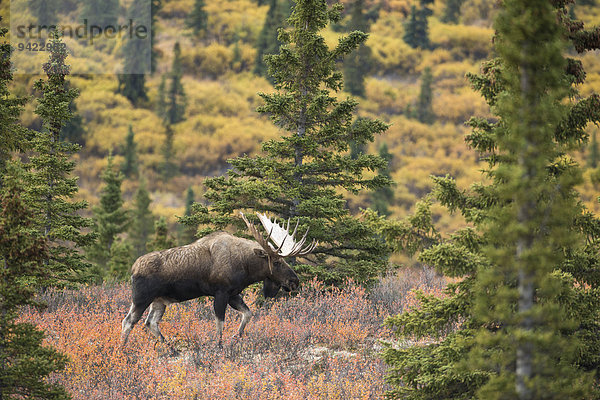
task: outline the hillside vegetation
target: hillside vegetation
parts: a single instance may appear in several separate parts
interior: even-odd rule
[[[191,187],[200,201],[205,177],[222,174],[228,167],[227,159],[240,155],[258,153],[262,142],[282,134],[268,119],[255,111],[261,101],[257,93],[274,91],[268,80],[253,73],[256,59],[257,41],[268,11],[268,4],[257,5],[256,0],[216,0],[207,2],[208,29],[200,39],[185,27],[185,20],[193,6],[193,0],[164,0],[158,16],[156,41],[159,57],[156,72],[146,79],[149,101],[136,107],[117,92],[118,81],[116,75],[71,76],[71,84],[81,92],[75,103],[84,129],[82,152],[78,154],[76,174],[80,177],[80,195],[93,205],[98,203],[101,175],[108,153],[115,155],[115,164],[122,163],[126,135],[130,124],[135,134],[141,175],[147,180],[152,201],[151,209],[154,214],[166,217],[172,228],[184,210],[185,191]],[[416,201],[428,193],[432,187],[430,176],[453,176],[461,189],[480,179],[481,162],[463,141],[469,130],[465,123],[471,116],[492,117],[482,98],[469,87],[465,74],[478,72],[482,61],[491,56],[493,0],[467,0],[462,3],[458,24],[441,23],[445,7],[445,1],[435,1],[432,5],[433,14],[429,19],[430,49],[413,49],[403,41],[405,25],[412,3],[404,0],[388,1],[369,0],[364,3],[370,19],[370,36],[367,43],[371,50],[371,66],[365,80],[365,97],[359,99],[359,115],[379,118],[392,125],[367,151],[375,154],[383,142],[391,153],[390,174],[394,182],[394,196],[388,208],[392,217],[403,217],[411,211]],[[171,69],[174,45],[180,42],[183,73],[182,82],[187,98],[184,120],[173,125],[175,160],[178,174],[166,182],[159,180],[157,171],[162,159],[161,148],[165,140],[165,128],[156,112],[160,82]],[[434,123],[422,123],[413,117],[419,94],[422,73],[428,68],[432,73]],[[580,91],[584,97],[600,89],[600,61],[595,53],[581,58],[588,77]],[[590,168],[585,171],[585,182],[580,188],[587,206],[595,212],[599,211],[596,196],[600,171]],[[599,24],[600,6],[576,6],[573,12],[587,24]],[[435,214],[442,231],[453,230],[465,223],[458,217],[449,215],[434,207]],[[36,77],[16,75],[14,93],[36,96],[31,87]],[[123,189],[127,207],[132,207],[131,201],[141,179],[136,177],[124,180]],[[371,205],[371,194],[363,193],[357,196],[347,195],[353,212]],[[350,19],[348,14],[343,21],[324,32],[328,43],[334,44]],[[38,129],[40,123],[33,111],[35,105],[31,101],[21,119],[26,126]],[[90,61],[72,55],[67,61],[73,66]],[[587,164],[588,153],[574,155],[583,165]],[[594,126],[588,126],[590,136],[599,130]],[[6,16],[9,6],[4,2],[1,7]],[[111,69],[108,58],[104,69]],[[123,8],[130,2],[122,1]]]

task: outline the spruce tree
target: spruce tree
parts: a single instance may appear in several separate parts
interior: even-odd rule
[[[414,48],[419,47],[419,41],[417,33],[418,29],[418,10],[416,6],[412,4],[410,9],[409,18],[404,24],[404,32],[403,39],[405,43]]]
[[[67,392],[57,384],[47,382],[49,375],[65,368],[67,357],[56,350],[43,344],[44,332],[31,323],[19,322],[22,306],[32,306],[40,309],[44,306],[35,300],[36,289],[50,283],[47,278],[50,276],[46,261],[50,256],[50,246],[46,236],[38,230],[37,215],[28,205],[23,195],[22,174],[16,166],[10,165],[3,173],[4,186],[0,190],[0,399],[26,398],[47,399],[69,399]]]
[[[32,152],[27,165],[26,186],[28,199],[36,212],[40,228],[50,243],[50,254],[47,267],[54,277],[53,284],[60,285],[82,279],[82,274],[89,266],[77,249],[88,245],[95,239],[93,234],[84,234],[83,230],[92,224],[91,219],[82,217],[79,212],[87,208],[86,201],[72,201],[78,190],[76,177],[71,176],[75,165],[70,157],[79,150],[80,146],[74,143],[60,141],[61,130],[73,116],[68,106],[77,95],[77,90],[68,87],[66,77],[69,73],[69,66],[65,64],[67,51],[58,34],[55,30],[51,33],[49,61],[43,64],[43,69],[47,76],[47,80],[38,80],[33,87],[41,94],[35,111],[42,121],[42,131],[34,132],[30,143]]]
[[[179,243],[183,245],[191,243],[195,240],[196,228],[195,226],[190,226],[184,225],[181,227]],[[191,187],[187,190],[186,194],[184,218],[188,218],[191,217],[193,212],[192,209],[194,202],[194,192]]]
[[[161,82],[158,89],[158,94],[155,109],[156,114],[164,121],[167,115],[166,86],[166,77],[164,74],[161,78]]]
[[[124,160],[121,166],[121,171],[125,177],[129,178],[137,176],[138,171],[137,148],[134,138],[134,133],[131,125],[129,125],[125,146],[123,150]]]
[[[115,241],[111,247],[109,260],[107,264],[108,278],[115,281],[124,281],[128,280],[131,266],[135,259],[134,255],[134,249],[132,244],[130,241],[120,238]]]
[[[154,234],[152,238],[147,245],[147,250],[151,252],[152,251],[156,251],[171,248],[175,246],[175,241],[168,232],[168,229],[165,217],[161,216],[155,223],[154,230]]]
[[[579,176],[576,163],[566,155],[565,150],[586,139],[585,125],[600,121],[600,97],[596,94],[580,100],[574,87],[570,87],[571,103],[560,97],[566,94],[565,82],[582,83],[586,77],[580,62],[561,58],[560,34],[567,36],[580,53],[600,47],[595,30],[586,31],[581,23],[569,20],[564,5],[545,1],[529,2],[507,1],[497,26],[498,58],[484,63],[481,75],[469,75],[471,82],[498,114],[498,122],[476,117],[469,120],[473,130],[466,142],[487,159],[489,166],[485,172],[486,184],[474,183],[469,190],[460,190],[452,178],[436,177],[432,197],[417,205],[416,214],[399,223],[377,218],[381,233],[396,243],[398,249],[417,256],[420,262],[434,266],[440,273],[458,280],[448,286],[445,298],[420,295],[421,307],[389,319],[387,323],[401,336],[437,339],[435,343],[402,349],[387,348],[384,357],[391,367],[388,380],[394,387],[387,397],[413,399],[520,398],[599,398],[600,307],[597,300],[600,278],[596,272],[599,260],[600,220],[582,206],[573,187]],[[457,211],[472,225],[442,238],[434,226],[430,206],[434,199],[453,212]],[[518,288],[532,271],[532,287],[538,288],[532,302],[529,287]],[[558,7],[558,16],[549,10],[551,3]],[[556,27],[557,20],[569,29]],[[530,77],[531,69],[536,68],[536,76]],[[591,384],[597,392],[589,393]],[[523,309],[531,304],[530,312]]]
[[[69,398],[64,389],[55,384],[48,383],[46,378],[52,373],[63,369],[66,363],[66,357],[48,346],[43,346],[44,333],[29,323],[18,322],[23,306],[41,307],[42,305],[34,301],[36,289],[53,283],[53,277],[47,267],[47,261],[50,256],[48,239],[40,232],[37,215],[27,201],[24,185],[24,172],[19,162],[10,162],[10,154],[15,151],[22,152],[28,147],[25,138],[28,131],[19,124],[19,117],[26,100],[12,95],[8,88],[12,75],[10,58],[11,48],[9,42],[3,41],[0,45],[0,398],[13,398],[17,396],[29,398],[64,399]],[[0,37],[5,37],[7,32],[6,28],[0,26]]]
[[[175,156],[175,152],[173,147],[174,133],[172,127],[169,125],[165,125],[165,141],[161,149],[163,159],[159,166],[159,170],[161,178],[164,182],[168,181],[177,174],[178,170],[177,166],[174,161]]]
[[[267,70],[267,65],[264,60],[265,55],[274,54],[278,54],[281,43],[278,39],[278,30],[284,27],[286,17],[289,13],[290,7],[289,0],[270,0],[269,5],[269,9],[262,29],[259,34],[256,47],[257,51],[254,72],[258,75],[271,78]]]
[[[149,194],[147,190],[145,180],[142,180],[135,194],[133,210],[132,211],[132,221],[130,227],[129,234],[133,247],[135,257],[138,257],[142,255],[146,252],[148,240],[154,229],[154,217],[149,208],[151,201]]]
[[[145,84],[145,74],[155,72],[157,53],[154,47],[155,27],[157,15],[162,3],[161,0],[151,0],[151,6],[149,10],[147,0],[133,0],[129,8],[128,13],[130,19],[142,21],[151,21],[150,34],[150,40],[135,38],[129,38],[123,47],[124,65],[124,73],[118,76],[119,83],[117,92],[129,99],[132,104],[136,106],[140,105],[148,100]]]
[[[8,86],[13,79],[10,60],[11,50],[10,44],[5,39],[8,28],[0,27],[0,60],[0,162],[0,187],[2,187],[2,173],[11,157],[11,152],[16,151],[22,151],[26,145],[25,137],[29,131],[20,124],[20,116],[27,99],[16,97],[10,93]]]
[[[265,103],[257,110],[270,116],[274,124],[286,132],[280,139],[265,142],[262,147],[264,154],[254,157],[243,156],[229,161],[233,167],[226,175],[205,180],[208,190],[205,197],[212,203],[209,208],[197,203],[193,217],[183,219],[186,223],[208,225],[199,230],[201,234],[233,224],[241,231],[245,230],[245,225],[236,210],[267,212],[279,218],[291,219],[293,225],[298,221],[300,233],[310,228],[309,239],[317,239],[320,244],[313,253],[317,260],[316,264],[297,264],[296,270],[308,276],[317,275],[328,283],[339,283],[349,277],[365,282],[380,273],[387,267],[388,249],[361,220],[350,215],[341,189],[356,193],[362,189],[376,189],[390,184],[385,176],[364,177],[363,171],[384,168],[386,161],[377,156],[361,154],[352,160],[349,153],[349,143],[353,140],[360,144],[366,143],[387,129],[387,125],[381,121],[362,118],[354,125],[352,115],[357,105],[354,99],[339,100],[333,95],[342,89],[342,74],[336,70],[336,63],[366,40],[366,34],[356,31],[341,39],[333,50],[329,50],[320,32],[331,21],[339,21],[341,7],[328,8],[325,0],[299,0],[288,20],[292,30],[280,31],[279,39],[283,41],[279,54],[266,56],[265,60],[274,79],[277,92],[272,94],[259,93]]]
[[[394,192],[391,186],[385,186],[375,190],[371,197],[371,208],[381,216],[389,215],[389,211],[388,206],[394,201]],[[389,151],[386,143],[382,143],[379,149],[379,156],[389,164],[379,169],[378,173],[382,176],[387,177],[391,182],[391,172],[389,166],[393,156]]]
[[[101,276],[107,276],[109,267],[108,265],[111,258],[111,249],[118,235],[126,231],[129,223],[129,214],[123,207],[123,202],[121,190],[121,184],[124,178],[122,174],[116,171],[113,164],[113,157],[109,154],[107,166],[103,173],[102,178],[104,182],[104,186],[101,190],[100,197],[100,204],[93,208],[95,228],[98,238],[97,242],[92,245],[88,252],[88,258],[94,262]]]
[[[600,154],[597,139],[597,133],[598,132],[594,131],[591,142],[589,146],[588,165],[588,166],[592,168],[596,168],[598,165]]]
[[[460,9],[465,0],[447,0],[443,15],[441,19],[444,23],[458,24],[461,13]]]
[[[133,37],[126,39],[123,47],[124,67],[124,73],[118,76],[119,83],[117,92],[129,99],[132,104],[137,106],[148,100],[145,85],[145,74],[140,72],[151,72],[151,65],[147,64],[151,57],[151,49],[147,40],[142,40]],[[147,2],[144,0],[134,0],[130,5],[127,13],[130,19],[137,18],[141,20],[149,20]],[[155,30],[151,29],[152,33]]]
[[[181,81],[183,74],[181,63],[181,51],[180,44],[176,42],[173,49],[174,56],[170,76],[171,80],[168,92],[168,97],[166,107],[166,120],[168,125],[175,124],[184,120],[184,117],[186,105],[186,95]]]
[[[58,4],[58,0],[49,0],[45,1],[31,0],[27,0],[27,10],[36,18],[39,25],[48,27],[58,22],[57,10],[60,8]]]
[[[429,49],[431,45],[429,37],[428,22],[427,18],[433,14],[432,10],[428,6],[433,3],[433,0],[420,0],[418,9],[415,5],[412,4],[408,22],[407,20],[404,25],[405,31],[403,39],[406,43],[413,48]]]
[[[495,372],[478,392],[479,396],[490,399],[516,397],[522,400],[544,398],[587,398],[593,390],[590,375],[578,370],[574,354],[583,348],[574,334],[565,333],[582,322],[560,302],[561,296],[573,290],[573,276],[563,271],[561,275],[553,273],[564,260],[564,249],[578,248],[581,244],[573,226],[579,212],[574,186],[580,181],[579,171],[566,154],[568,147],[555,141],[554,130],[566,116],[567,109],[561,104],[568,95],[568,80],[563,78],[567,63],[563,56],[566,49],[563,32],[552,3],[547,0],[514,1],[507,0],[496,21],[496,48],[503,63],[501,74],[505,92],[495,105],[504,126],[497,136],[497,153],[504,161],[502,167],[496,170],[498,203],[490,208],[491,223],[483,230],[490,243],[483,253],[490,260],[492,267],[479,269],[475,284],[474,315],[476,319],[500,327],[492,330],[480,327],[476,332],[469,359],[475,366],[486,371]],[[549,167],[557,168],[548,175]]]
[[[433,78],[430,67],[426,67],[421,76],[421,83],[419,95],[415,109],[416,118],[423,123],[430,124],[434,122],[435,118],[432,107],[433,95],[432,86]]]
[[[186,20],[186,27],[191,28],[196,36],[199,37],[203,36],[206,32],[208,27],[208,15],[205,10],[205,0],[195,0],[194,5],[192,11],[188,16]]]
[[[370,69],[371,59],[371,49],[366,44],[362,44],[357,50],[349,54],[344,64],[344,81],[346,90],[352,95],[364,97],[365,91],[364,80]],[[352,6],[351,17],[350,21],[347,27],[348,31],[355,31],[368,32],[369,26],[364,10],[364,0],[355,0]]]
[[[62,141],[67,141],[78,144],[83,146],[85,141],[84,138],[85,130],[83,125],[83,121],[82,116],[78,114],[78,110],[75,102],[73,98],[69,105],[69,109],[72,114],[72,118],[68,121],[62,129],[60,135],[59,139]],[[70,82],[67,82],[67,89],[70,89]]]
[[[155,46],[156,26],[157,22],[158,14],[163,5],[163,0],[150,0],[151,24],[151,36],[150,34],[151,42],[151,47],[150,45],[151,53],[151,60],[150,73],[156,72],[156,68],[158,61],[159,56],[159,52]]]
[[[83,2],[82,19],[87,19],[89,25],[96,25],[104,29],[109,26],[118,27],[118,18],[120,14],[120,7],[119,0],[86,0]]]

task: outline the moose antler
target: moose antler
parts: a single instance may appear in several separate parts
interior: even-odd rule
[[[287,221],[287,228],[285,222],[282,227],[274,219],[273,221],[264,214],[256,213],[268,234],[266,240],[258,231],[256,227],[247,220],[243,213],[240,213],[250,232],[257,241],[271,256],[286,257],[290,257],[300,255],[306,255],[313,251],[317,246],[317,242],[313,239],[312,243],[304,248],[302,248],[306,241],[308,229],[300,241],[296,242],[295,237],[299,222],[295,226],[293,233],[289,234],[290,220]],[[269,242],[270,239],[275,245],[275,246]]]

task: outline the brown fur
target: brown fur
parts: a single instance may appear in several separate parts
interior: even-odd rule
[[[126,342],[129,332],[150,304],[152,305],[146,324],[159,340],[163,339],[157,325],[164,312],[164,306],[172,302],[184,301],[202,296],[214,296],[219,340],[227,304],[244,314],[239,331],[240,337],[251,313],[239,294],[250,284],[264,280],[270,294],[276,293],[278,286],[282,286],[287,290],[293,290],[299,285],[298,277],[283,259],[273,260],[273,268],[269,268],[269,260],[265,252],[257,242],[237,237],[225,232],[216,232],[188,245],[153,252],[138,258],[132,266],[132,305],[129,313],[123,321],[123,342]]]

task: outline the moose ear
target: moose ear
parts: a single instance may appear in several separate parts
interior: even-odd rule
[[[268,256],[266,252],[262,249],[255,248],[254,251],[254,253],[258,256],[262,258],[267,258]]]

